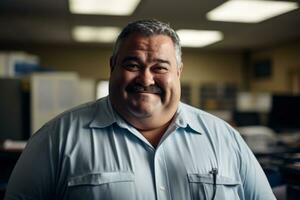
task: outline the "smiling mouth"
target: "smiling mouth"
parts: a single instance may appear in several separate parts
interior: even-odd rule
[[[130,93],[143,93],[156,94],[160,94],[158,95],[162,94],[162,89],[155,85],[147,86],[147,87],[140,85],[137,84],[133,85],[129,85],[126,90]]]

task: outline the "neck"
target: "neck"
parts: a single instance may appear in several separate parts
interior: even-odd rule
[[[159,143],[161,139],[168,127],[170,123],[169,121],[168,123],[163,126],[157,128],[144,130],[142,129],[138,129],[141,134],[156,148]]]

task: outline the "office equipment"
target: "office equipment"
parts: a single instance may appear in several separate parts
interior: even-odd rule
[[[0,78],[0,89],[1,93],[0,102],[0,140],[10,139],[17,140],[23,140],[28,138],[30,134],[29,135],[30,130],[29,121],[28,121],[30,116],[29,111],[29,96],[26,90],[22,86],[22,80],[17,78]]]
[[[66,110],[78,105],[79,100],[78,96],[79,86],[79,78],[76,72],[55,72],[53,73],[35,73],[30,76],[31,106],[31,133],[35,132],[45,123],[57,115],[61,113]]]
[[[261,122],[260,116],[258,112],[250,111],[233,111],[233,113],[232,117],[234,122],[236,126],[240,127],[241,126],[255,126],[263,124]]]
[[[271,107],[271,103],[272,97],[271,93],[263,92],[258,92],[254,93],[250,92],[238,92],[237,95],[236,106],[236,110],[242,112],[252,112],[267,113],[270,111]]]
[[[7,184],[11,173],[15,165],[21,154],[21,151],[4,151],[4,150],[0,148],[0,199],[3,199]]]
[[[234,83],[203,83],[199,89],[200,99],[200,108],[206,110],[206,111],[217,110],[231,110],[235,108],[236,103],[237,85]]]
[[[277,141],[276,135],[274,131],[271,129],[267,127],[263,126],[245,126],[241,127],[236,128],[241,134],[245,141],[253,152],[262,154],[263,153],[269,153],[271,149],[273,151],[274,151],[273,147],[274,147]]]
[[[78,99],[78,103],[80,104],[95,100],[96,100],[96,81],[94,79],[86,78],[82,79],[82,77],[79,81]]]
[[[34,55],[29,54],[25,52],[19,51],[14,51],[12,52],[1,52],[0,55],[0,76],[5,77],[15,77],[21,75],[27,74],[38,71],[43,71],[48,69],[42,68],[39,64],[39,57]]]
[[[26,140],[44,124],[52,118],[66,110],[79,104],[80,87],[79,78],[75,72],[53,72],[49,73],[34,73],[27,77],[17,78],[0,78],[0,85],[1,96],[0,101],[0,140],[4,140],[8,139],[15,140]]]
[[[290,200],[298,200],[300,195],[300,181],[299,183],[300,177],[300,161],[285,165],[280,168],[281,173],[287,185],[287,199]]]
[[[270,78],[272,74],[272,60],[269,58],[264,59],[256,60],[253,64],[253,74],[254,78],[261,79]]]
[[[190,83],[185,82],[181,82],[181,95],[180,100],[185,103],[190,104],[192,103],[192,88]]]
[[[272,107],[269,116],[269,126],[278,132],[295,132],[300,130],[300,96],[298,95],[273,95],[272,98]]]
[[[0,143],[0,148],[4,151],[23,151],[23,148],[24,150],[27,144],[27,141],[23,140],[12,140],[6,139],[6,141],[5,139],[1,145]]]

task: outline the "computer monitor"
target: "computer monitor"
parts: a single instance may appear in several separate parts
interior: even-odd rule
[[[235,125],[240,127],[241,126],[256,126],[261,125],[261,122],[260,117],[258,112],[252,111],[234,111],[233,114],[233,118]]]
[[[272,98],[272,105],[269,117],[269,126],[278,132],[295,131],[300,131],[300,95],[273,95]]]

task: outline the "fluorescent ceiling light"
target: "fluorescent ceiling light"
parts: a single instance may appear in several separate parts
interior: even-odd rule
[[[176,31],[180,39],[182,47],[203,47],[211,44],[221,40],[223,39],[223,34],[219,31],[198,30],[194,30],[182,29]]]
[[[115,41],[117,37],[120,32],[120,29],[116,27],[97,27],[83,26],[79,26],[74,28],[72,33],[75,40],[81,42],[97,42],[110,43]]]
[[[126,15],[130,15],[133,13],[140,1],[141,0],[69,0],[69,8],[71,13],[78,14],[90,14],[111,15],[118,15],[122,16]]]
[[[226,2],[218,7],[207,13],[208,20],[217,21],[239,22],[252,23],[257,23],[273,17],[293,10],[298,8],[298,4],[295,2],[274,1],[258,0],[231,0]]]

